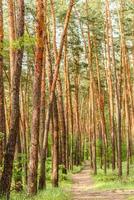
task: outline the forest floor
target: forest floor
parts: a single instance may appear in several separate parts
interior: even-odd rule
[[[93,178],[91,174],[90,167],[88,162],[87,161],[84,165],[83,169],[78,173],[73,175],[72,177],[73,183],[72,188],[72,192],[73,200],[134,200],[134,188],[133,190],[115,189],[107,189],[99,190],[95,188],[95,183]]]

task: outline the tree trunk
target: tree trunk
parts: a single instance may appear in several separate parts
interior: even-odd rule
[[[17,136],[16,149],[16,163],[17,161],[15,168],[16,168],[15,172],[16,170],[15,177],[15,190],[18,192],[22,191],[23,187],[22,182],[22,154],[21,143],[20,134],[19,132]]]
[[[12,68],[11,89],[11,114],[10,129],[9,136],[5,152],[4,161],[4,167],[0,183],[0,194],[6,194],[8,199],[10,194],[10,190],[12,175],[13,163],[15,151],[16,141],[17,135],[19,131],[19,117],[20,113],[19,106],[19,97],[20,83],[21,71],[23,55],[23,44],[20,49],[16,50],[16,61],[13,57],[10,61],[10,63],[12,59],[13,63],[13,65],[9,66],[14,68]],[[17,23],[18,21],[17,28],[17,39],[22,38],[24,33],[24,1],[22,0],[18,0],[18,8]],[[12,18],[14,17],[13,3],[12,1],[8,1],[9,18],[12,22]],[[10,45],[12,45],[12,41],[14,41],[14,39],[10,31]],[[14,29],[14,24],[10,24],[10,30]]]
[[[107,0],[106,3],[106,45],[107,59],[106,68],[107,74],[106,78],[107,77],[108,90],[109,96],[109,107],[110,123],[110,131],[111,135],[112,149],[112,170],[115,170],[115,138],[114,121],[114,115],[113,98],[113,83],[112,78],[111,61],[111,54],[110,43],[110,39],[109,39],[111,34],[110,33],[110,27],[109,29],[110,23],[110,15],[109,0]]]
[[[0,0],[0,53],[1,51],[0,56],[0,166],[2,165],[4,149],[5,149],[6,141],[6,126],[5,115],[4,98],[4,86],[3,81],[4,83],[3,76],[3,58],[2,54],[3,50],[3,35],[4,37],[3,32],[3,7],[2,0]]]
[[[66,173],[67,169],[66,168],[66,151],[67,147],[66,142],[67,141],[66,138],[66,128],[64,112],[63,98],[62,85],[60,78],[60,73],[58,76],[57,86],[58,94],[58,100],[59,116],[61,128],[62,140],[62,155],[63,169],[63,173]],[[56,20],[55,15],[54,4],[53,0],[51,0],[51,11],[53,19],[53,46],[55,62],[56,62],[57,57],[57,53],[56,36]]]
[[[46,155],[47,146],[48,140],[48,135],[50,120],[51,113],[52,109],[53,101],[55,93],[56,84],[59,72],[60,63],[63,49],[65,37],[66,37],[67,30],[71,13],[74,1],[75,0],[70,0],[70,2],[68,10],[66,16],[64,25],[64,29],[61,37],[60,46],[58,54],[54,67],[55,71],[53,76],[53,80],[51,85],[50,98],[48,106],[48,109],[46,115],[45,126],[44,137],[43,144],[43,148],[41,154],[41,170],[40,177],[44,178],[42,176],[42,175],[44,176],[43,172],[45,167]],[[48,48],[48,44],[47,35],[45,35],[45,37],[47,44],[47,50]],[[44,183],[41,185],[44,186]],[[49,58],[50,60],[50,55]],[[48,52],[49,54],[49,51]]]
[[[54,124],[52,136],[52,142],[53,140],[52,149],[52,183],[53,187],[58,187],[58,180],[59,172],[58,174],[59,163],[58,163],[59,161],[58,156],[59,152],[58,147],[59,140],[58,133],[58,111],[57,107],[56,96],[54,101],[53,108],[53,124]]]
[[[37,180],[38,160],[38,155],[39,135],[39,128],[40,110],[41,90],[41,82],[42,68],[43,60],[44,40],[44,9],[43,0],[36,0],[36,17],[37,21],[36,28],[36,42],[35,61],[34,74],[33,93],[33,104],[32,121],[31,140],[30,154],[29,163],[28,182],[28,194],[31,196],[36,194],[37,192]]]

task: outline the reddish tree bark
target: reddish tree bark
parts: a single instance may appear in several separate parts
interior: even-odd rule
[[[32,122],[31,139],[30,156],[28,178],[28,193],[31,197],[31,195],[35,195],[37,192],[37,178],[38,160],[38,155],[39,135],[39,128],[40,110],[41,90],[41,81],[42,69],[43,57],[44,43],[43,38],[44,40],[44,7],[43,0],[36,0],[36,42],[35,59],[34,74],[33,93],[33,103]]]
[[[53,141],[52,148],[52,183],[53,187],[58,187],[58,183],[59,175],[58,171],[59,167],[59,154],[58,156],[59,152],[58,148],[59,144],[58,146],[59,141],[58,132],[59,131],[58,128],[58,111],[57,107],[56,96],[54,101],[53,108],[53,115],[56,115],[54,116],[53,117],[53,124],[54,128],[53,126],[52,141]]]
[[[68,26],[71,13],[74,2],[74,0],[70,0],[69,9],[68,7],[67,13],[65,19],[64,27],[63,32],[61,38],[59,51],[57,57],[56,62],[54,66],[55,71],[54,73],[52,82],[50,92],[50,98],[48,106],[48,110],[46,116],[45,127],[44,138],[43,145],[43,149],[41,155],[41,173],[44,177],[44,171],[46,158],[46,154],[48,139],[48,135],[50,120],[51,113],[52,109],[53,101],[54,100],[56,84],[59,72],[60,63],[62,55],[63,48]],[[44,187],[43,183],[44,184],[43,182],[42,187]],[[47,43],[47,47],[48,49],[48,45]],[[48,43],[47,39],[46,42]],[[49,49],[48,52],[49,54]],[[45,37],[47,37],[46,35]],[[43,181],[44,182],[44,179]]]
[[[19,131],[19,118],[20,114],[19,105],[19,99],[20,83],[21,71],[23,55],[23,45],[17,49],[16,52],[16,59],[11,58],[10,62],[12,59],[12,67],[11,88],[11,114],[10,129],[9,136],[5,152],[4,161],[4,167],[0,183],[0,194],[6,194],[8,199],[9,193],[10,195],[10,190],[12,175],[13,164],[14,158],[15,150],[17,135]],[[24,1],[22,0],[18,0],[18,6],[17,25],[17,39],[22,38],[24,33]],[[12,19],[14,16],[13,1],[8,1],[9,8],[9,18],[12,22],[13,21]],[[14,24],[10,24],[10,30],[11,28],[10,37],[11,37],[10,41],[10,45],[12,45],[13,39],[14,39],[11,33],[12,32],[14,28]]]
[[[4,146],[5,148],[6,142],[6,127],[5,116],[4,99],[4,86],[3,81],[4,83],[3,76],[3,57],[2,53],[3,49],[3,36],[4,38],[3,31],[3,9],[2,0],[0,0],[0,53],[1,51],[0,56],[0,165],[2,164],[3,156]]]
[[[66,173],[67,169],[66,171],[66,151],[67,147],[66,142],[67,142],[66,137],[66,128],[64,112],[63,95],[61,79],[60,78],[60,73],[58,76],[57,86],[58,96],[58,100],[59,116],[61,129],[62,141],[61,139],[62,143],[62,157],[63,169],[63,173]],[[54,4],[53,0],[51,0],[51,11],[53,19],[53,46],[55,62],[56,62],[57,57],[57,53],[56,36],[56,19],[55,15]]]

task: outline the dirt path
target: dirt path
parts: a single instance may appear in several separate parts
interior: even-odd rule
[[[73,200],[125,200],[129,199],[130,196],[133,196],[134,198],[134,189],[133,191],[127,190],[116,190],[98,191],[93,188],[93,182],[92,178],[90,175],[90,171],[88,162],[87,164],[86,162],[83,169],[80,173],[73,175],[73,186],[72,188]]]

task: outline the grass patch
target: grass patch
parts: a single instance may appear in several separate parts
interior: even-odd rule
[[[47,200],[70,200],[71,198],[70,193],[69,195],[69,190],[68,192],[64,190],[61,188],[48,188],[48,189],[38,192],[38,193],[35,197],[31,197],[31,198],[26,195],[26,193],[14,193],[14,191],[11,195],[11,200],[44,200],[42,199]]]
[[[70,193],[72,182],[71,178],[71,174],[65,174],[65,175],[60,173],[60,175],[59,180],[60,178],[59,187],[57,188],[53,188],[51,184],[51,180],[48,179],[47,182],[47,189],[45,190],[40,191],[33,197],[28,197],[27,194],[25,187],[23,192],[18,192],[20,193],[13,191],[11,193],[10,200],[71,200],[71,193]],[[1,200],[6,200],[5,198],[1,199],[0,197]]]
[[[51,173],[52,171],[51,158],[48,158],[46,167],[46,171],[47,189],[45,190],[40,191],[33,197],[28,197],[27,194],[25,186],[24,187],[24,191],[18,193],[13,190],[11,193],[10,198],[10,200],[71,200],[72,198],[71,194],[72,195],[70,191],[71,191],[72,181],[72,174],[79,173],[82,169],[84,167],[80,166],[74,166],[72,171],[70,171],[66,174],[63,174],[62,171],[63,166],[61,164],[59,167],[59,187],[57,188],[53,188],[51,184]],[[14,182],[12,185],[14,189]],[[2,199],[0,198],[1,200],[5,200],[4,198]]]
[[[70,172],[73,174],[79,173],[83,168],[83,165],[79,166],[73,166],[73,170]]]
[[[28,197],[25,188],[24,191],[25,192],[17,193],[14,191],[11,192],[10,200],[70,200],[72,199],[70,190],[71,190],[72,183],[71,172],[67,174],[62,174],[61,170],[59,170],[59,187],[57,188],[52,188],[51,183],[51,177],[50,170],[48,170],[47,183],[47,189],[42,191],[39,191],[36,196],[32,197]],[[4,200],[6,199],[1,199]]]
[[[48,181],[47,184],[47,189],[45,190],[39,191],[36,196],[32,197],[28,197],[26,193],[26,191],[20,193],[12,192],[11,191],[11,196],[10,200],[71,200],[71,195],[70,191],[71,185],[71,180],[69,176],[68,176],[67,180],[64,180],[60,182],[60,186],[57,188],[52,188],[51,184],[52,183]],[[4,198],[3,200],[5,200]]]
[[[134,200],[134,196],[130,197],[129,196],[128,200]]]
[[[105,175],[103,170],[102,169],[98,169],[98,174],[96,175],[92,175],[95,183],[95,189],[101,189],[105,190],[110,189],[133,189],[134,187],[134,163],[132,166],[131,164],[130,171],[130,175],[128,176],[126,176],[126,162],[123,162],[123,174],[122,178],[120,178],[118,177],[117,168],[114,172],[110,169],[107,170],[107,174]]]

